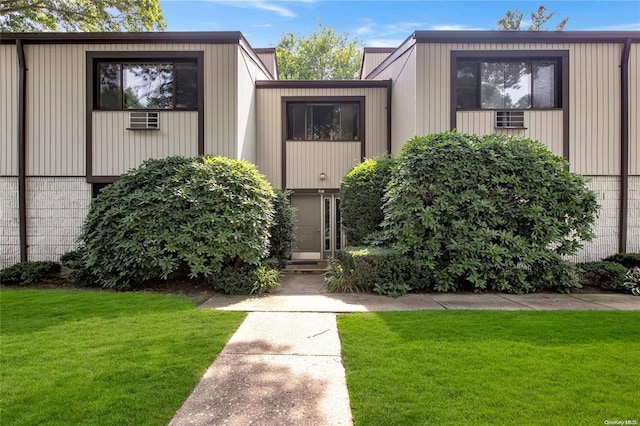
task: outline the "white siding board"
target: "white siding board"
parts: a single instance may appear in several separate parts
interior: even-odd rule
[[[484,111],[458,111],[456,119],[458,126],[458,131],[465,133],[469,133],[476,134],[481,136],[489,134],[501,134],[526,137],[541,142],[557,155],[563,156],[563,110],[537,110],[525,111],[525,125],[526,129],[496,129],[494,125],[495,119],[495,112],[491,110]]]
[[[361,76],[362,79],[366,78],[368,74],[387,58],[391,53],[385,53],[375,52],[373,53],[365,53],[364,55]]]
[[[275,187],[282,188],[282,144],[283,132],[282,97],[353,96],[365,96],[365,157],[372,157],[386,153],[387,143],[387,117],[386,113],[387,95],[386,88],[314,89],[286,88],[263,89],[256,89],[257,109],[257,166]],[[304,161],[311,161],[314,159],[310,158]],[[291,182],[287,178],[289,188]],[[289,159],[290,152],[286,152]]]
[[[0,176],[18,175],[18,79],[19,71],[17,55],[17,50],[15,45],[0,45]]]
[[[287,177],[287,187],[296,189],[339,188],[342,177],[356,164],[360,161],[360,142],[327,142],[305,141],[287,141],[287,165],[286,169]],[[320,173],[325,173],[326,177],[324,181],[319,179]]]
[[[160,130],[137,130],[133,131],[127,130],[129,113],[121,112],[95,111],[93,115],[93,174],[99,176],[117,176],[151,158],[161,158],[175,155],[192,156],[197,156],[197,112],[160,112]]]
[[[256,141],[256,96],[255,81],[268,79],[270,78],[244,49],[238,46],[238,111],[237,113],[238,121],[236,158],[242,158],[253,163],[257,162]]]
[[[205,93],[205,152],[236,157],[237,139],[237,45],[195,44],[108,44],[25,45],[25,49],[28,71],[27,76],[27,169],[28,175],[53,176],[85,176],[85,128],[86,80],[85,71],[87,51],[204,51]],[[179,121],[172,120],[181,130],[180,134],[172,129],[173,137],[190,139],[197,126],[189,128]],[[127,166],[113,164],[103,167],[114,170]],[[114,137],[121,129],[112,129],[109,133]],[[140,158],[144,156],[142,152],[133,154],[133,158]],[[100,134],[105,134],[106,129],[100,129]]]
[[[266,67],[274,78],[277,79],[277,70],[276,53],[255,53],[258,57]],[[269,78],[266,75],[264,78],[265,79]]]
[[[416,73],[416,46],[415,44],[373,78],[377,80],[392,80],[392,131],[392,153],[397,154],[403,144],[416,135],[416,110],[422,107],[416,103],[424,101],[416,94],[416,88],[421,84]]]

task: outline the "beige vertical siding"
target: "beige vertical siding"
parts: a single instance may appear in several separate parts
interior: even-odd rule
[[[450,94],[450,51],[455,50],[569,50],[569,60],[570,160],[572,164],[572,170],[589,175],[614,175],[619,173],[619,155],[620,91],[619,68],[621,49],[621,44],[527,44],[523,43],[485,44],[425,43],[418,46],[416,110],[417,120],[416,128],[419,135],[442,131],[450,128],[449,118]],[[561,134],[556,127],[540,133],[545,137]],[[458,128],[468,128],[469,124],[457,123]],[[546,140],[546,144],[556,146],[558,142]]]
[[[379,74],[374,77],[377,80],[392,79],[392,153],[397,153],[405,142],[416,135],[416,110],[415,106],[418,99],[416,92],[417,77],[416,70],[416,45],[414,45],[387,67]]]
[[[494,127],[495,117],[495,112],[491,110],[486,111],[461,111],[457,112],[457,127],[459,132],[481,135],[493,134],[493,133],[527,137],[539,141],[544,144],[553,152],[557,155],[563,156],[563,110],[535,110],[525,111],[525,125],[526,129],[497,129]]]
[[[18,63],[16,45],[0,45],[0,176],[18,175],[18,122]]]
[[[256,54],[272,75],[274,79],[278,79],[277,74],[277,68],[276,53],[256,53]]]
[[[275,89],[262,88],[256,90],[257,108],[257,165],[261,172],[266,175],[272,184],[278,188],[282,188],[282,139],[283,135],[282,104],[282,97],[319,96],[365,96],[365,157],[373,157],[385,153],[387,142],[387,120],[386,111],[387,95],[386,88],[327,89]],[[337,185],[332,188],[339,188],[339,179]],[[290,180],[287,186],[291,187]],[[360,158],[359,150],[357,157]],[[286,152],[288,158],[290,153]]]
[[[570,160],[572,164],[572,170],[587,175],[615,175],[620,173],[620,66],[622,48],[621,44],[576,44],[571,46],[570,61]]]
[[[360,142],[327,142],[305,141],[288,141],[286,154],[287,164],[286,170],[287,188],[301,189],[330,188],[339,188],[342,177],[356,164],[360,161]],[[326,177],[324,181],[319,179],[320,173],[325,173]]]
[[[25,45],[28,71],[27,110],[27,173],[31,175],[53,175],[80,176],[85,175],[85,151],[86,55],[86,51],[204,51],[205,92],[205,152],[235,157],[237,145],[237,45],[179,44],[78,44],[52,45]],[[189,140],[194,129],[182,127],[184,137]],[[171,131],[176,138],[183,137]],[[121,169],[128,164],[111,169]],[[111,129],[115,133],[121,129]]]
[[[236,149],[238,137],[237,133],[238,71],[238,46],[234,45],[210,45],[205,48],[205,62],[204,66],[205,80],[205,153],[224,156],[236,159],[237,153]]]
[[[362,79],[366,78],[367,75],[383,61],[389,56],[389,53],[372,52],[368,52],[364,54],[361,76]]]
[[[26,135],[27,139],[27,162],[26,171],[28,175],[57,175],[80,176],[85,175],[85,53],[86,45],[53,45],[26,45],[27,81],[26,117],[27,121]]]
[[[237,146],[235,158],[242,158],[253,163],[257,161],[256,142],[256,96],[255,81],[268,79],[269,77],[260,67],[249,53],[242,47],[238,45],[238,104],[238,110],[237,115],[238,119],[237,142]]]
[[[131,168],[139,166],[144,160],[151,158],[161,158],[174,155],[193,156],[198,155],[197,118],[197,112],[161,112],[159,119],[160,130],[127,130],[129,116],[129,112],[122,112],[94,111],[93,116],[93,174],[99,176],[118,176]]]
[[[629,142],[630,146],[629,157],[629,171],[631,175],[640,175],[640,44],[636,43],[631,45],[629,67]],[[640,212],[640,205],[636,213]]]

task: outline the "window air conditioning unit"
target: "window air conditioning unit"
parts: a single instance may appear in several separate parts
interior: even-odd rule
[[[129,119],[129,125],[128,130],[159,130],[159,112],[130,112]]]
[[[525,129],[524,116],[524,111],[496,111],[495,120],[495,129]]]

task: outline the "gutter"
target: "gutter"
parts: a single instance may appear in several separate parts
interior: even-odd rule
[[[630,51],[632,39],[628,37],[624,42],[620,67],[621,69],[621,190],[619,214],[619,253],[626,253],[627,249],[628,217],[629,152],[629,63]]]
[[[26,73],[27,71],[23,43],[21,39],[17,39],[16,43],[19,66],[18,97],[18,193],[19,215],[19,233],[20,261],[23,262],[27,261],[27,233],[26,200]]]

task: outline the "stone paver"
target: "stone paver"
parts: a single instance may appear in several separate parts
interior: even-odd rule
[[[325,313],[300,313],[256,312],[249,314],[222,352],[215,360],[190,396],[171,421],[171,425],[349,425],[352,421],[344,370],[342,366],[335,314]]]
[[[463,309],[495,310],[640,310],[640,297],[618,294],[531,294],[527,295],[454,293],[412,294],[397,298],[367,294],[330,294],[325,291],[322,275],[289,275],[284,278],[282,286],[271,293],[257,297],[217,295],[200,306],[205,309],[240,310],[250,313],[208,370],[189,398],[176,414],[170,425],[348,425],[352,423],[344,370],[341,361],[340,346],[335,313],[349,312]]]

